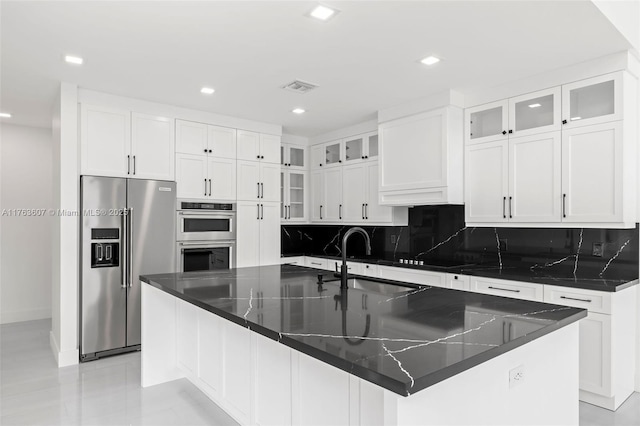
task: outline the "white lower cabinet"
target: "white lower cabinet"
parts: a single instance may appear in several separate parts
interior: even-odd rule
[[[214,399],[218,400],[222,398],[222,393],[223,383],[222,379],[223,361],[223,355],[220,350],[220,343],[223,338],[222,323],[222,319],[206,311],[199,309],[198,316],[198,343],[197,348],[198,360],[198,376],[205,391],[208,394]]]
[[[459,290],[469,290],[470,286],[470,277],[468,276],[457,274],[451,274],[447,273],[445,278],[446,282],[446,287]]]
[[[637,287],[631,287],[618,292],[604,292],[544,285],[545,302],[587,309],[589,315],[580,321],[580,400],[612,410],[616,409],[634,392],[635,380],[634,375],[638,354],[634,339],[629,337],[637,335],[636,323],[637,319]]]
[[[239,201],[237,205],[236,256],[236,267],[243,267],[265,265],[273,265],[281,263],[280,243],[281,239],[280,232],[280,204],[276,202],[266,202],[262,203]]]
[[[223,384],[223,398],[226,410],[242,424],[249,424],[251,417],[252,400],[250,390],[252,386],[251,351],[251,331],[237,324],[224,320],[222,324],[223,338],[221,347],[223,360],[222,380]]]
[[[378,276],[381,278],[398,281],[440,287],[445,287],[445,274],[437,272],[420,270],[408,269],[384,266],[378,266]]]
[[[325,258],[318,258],[306,256],[304,262],[304,266],[312,268],[326,270],[330,270],[329,264],[329,260]]]
[[[501,280],[479,277],[471,277],[469,287],[470,291],[506,297],[535,301],[543,301],[543,285],[519,281]]]
[[[292,397],[291,374],[291,351],[288,347],[260,335],[253,334],[254,354],[253,367],[255,372],[254,377],[254,392],[253,396],[254,406],[254,425],[279,425],[284,426],[292,424],[292,406],[291,401]]]
[[[177,197],[182,198],[208,200],[235,201],[236,197],[236,161],[232,159],[212,157],[204,155],[182,154],[176,154],[176,167]]]

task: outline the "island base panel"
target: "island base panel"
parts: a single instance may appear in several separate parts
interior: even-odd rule
[[[144,386],[186,377],[241,424],[278,425],[311,424],[378,425],[456,425],[467,424],[508,425],[578,424],[578,323],[574,323],[496,357],[407,397],[397,394],[288,347],[143,283],[143,334],[142,381]],[[524,366],[524,381],[516,387],[509,388],[509,371],[519,366]],[[250,384],[244,403],[239,404],[235,390],[230,386],[232,381]],[[178,337],[178,330],[199,330],[186,338]],[[248,353],[240,354],[237,348],[246,348]]]

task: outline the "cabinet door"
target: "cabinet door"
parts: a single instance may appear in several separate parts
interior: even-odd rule
[[[561,127],[561,118],[560,87],[554,88],[527,94],[509,99],[509,132],[510,136],[523,136],[551,131],[558,131]]]
[[[237,200],[243,200],[250,201],[254,200],[258,201],[261,195],[260,180],[260,163],[255,161],[243,161],[237,160]]]
[[[291,417],[292,411],[291,348],[255,333],[254,342],[256,343],[254,352],[255,356],[255,377],[254,409],[256,425],[277,425],[284,426],[293,424]],[[278,390],[274,392],[274,386],[278,382]]]
[[[175,148],[174,141],[173,119],[137,113],[132,113],[132,131],[131,148],[133,177],[148,179],[165,180],[174,181]]]
[[[326,211],[323,211],[325,202],[324,201],[324,171],[319,170],[311,172],[311,221],[318,221],[326,219]]]
[[[219,342],[222,341],[222,324],[226,320],[201,309],[198,312],[198,354],[199,366],[198,364],[199,377],[206,387],[207,393],[218,399],[222,392],[222,382],[223,360],[221,347]]]
[[[288,167],[292,167],[305,168],[306,165],[305,160],[305,152],[306,148],[302,146],[290,145],[287,146],[288,156],[287,160],[288,164]]]
[[[234,159],[236,158],[236,129],[207,125],[208,137],[208,148],[211,152],[208,154],[216,157]]]
[[[278,136],[264,134],[260,134],[260,142],[259,146],[260,152],[260,161],[268,163],[276,164],[280,164],[280,154],[281,138]]]
[[[360,223],[364,221],[365,217],[365,203],[367,191],[366,167],[362,163],[343,167],[342,172],[342,197],[343,203],[342,212],[342,218],[345,222],[354,223]]]
[[[514,222],[559,222],[561,218],[561,138],[560,131],[509,139],[509,199],[507,200],[509,221]]]
[[[176,152],[190,154],[205,154],[208,152],[207,135],[207,125],[205,124],[181,120],[176,120]]]
[[[379,205],[379,168],[377,160],[376,162],[365,164],[367,196],[365,202],[365,220],[369,222],[391,222],[393,219],[393,207]]]
[[[563,221],[572,222],[618,222],[622,220],[622,170],[622,122],[618,121],[590,126],[578,127],[563,131],[562,138],[562,175]]]
[[[209,186],[210,184],[209,193],[210,197],[216,200],[225,201],[236,201],[236,161],[232,159],[209,157],[208,160],[208,178],[210,179]]]
[[[365,136],[358,136],[345,139],[344,143],[345,155],[344,157],[345,161],[345,165],[361,162],[365,159]]]
[[[378,136],[377,132],[368,134],[365,136],[366,142],[365,159],[372,160],[377,160],[378,156],[379,148]]]
[[[468,291],[470,288],[470,277],[468,276],[456,274],[446,274],[446,281],[445,283],[447,288],[449,288]]]
[[[260,164],[260,185],[261,201],[269,201],[280,202],[280,164]]]
[[[622,119],[623,92],[622,87],[622,76],[619,72],[580,81],[562,86],[562,119],[566,129],[582,126],[614,121]]]
[[[251,406],[250,389],[252,389],[252,368],[249,367],[251,362],[251,330],[229,321],[223,321],[222,327],[223,331],[223,339],[222,348],[224,360],[223,379],[223,396],[222,407],[242,424],[250,424]]]
[[[287,200],[288,210],[288,219],[292,221],[300,221],[305,220],[307,216],[305,198],[306,194],[305,193],[307,186],[307,172],[289,171],[287,173],[287,184],[288,196]]]
[[[327,167],[336,166],[340,165],[343,161],[343,145],[342,141],[335,141],[325,144],[324,145],[324,165]]]
[[[208,199],[208,188],[207,161],[207,157],[203,155],[180,154],[176,154],[176,171],[177,193],[177,198]]]
[[[446,109],[439,110],[391,121],[380,125],[382,139],[380,164],[381,182],[381,190],[386,191],[445,187],[447,183],[446,155],[447,147],[446,127],[447,117]]]
[[[493,141],[504,140],[507,138],[508,122],[508,101],[505,100],[465,109],[465,138],[466,144],[484,143]]]
[[[100,107],[82,104],[81,109],[81,173],[93,175],[124,177],[131,173],[130,167],[131,115],[128,110]]]
[[[339,168],[328,169],[325,171],[324,178],[324,198],[326,203],[323,207],[323,220],[336,222],[341,220],[342,190],[342,168],[338,167]]]
[[[612,391],[611,384],[611,316],[603,314],[589,312],[586,318],[580,319],[579,328],[579,367],[580,389],[595,393],[601,395],[610,396]]]
[[[253,202],[239,201],[237,204],[236,251],[237,256],[236,261],[236,265],[239,269],[241,267],[260,266],[260,215],[261,211],[259,202]]]
[[[259,227],[260,245],[260,265],[271,265],[280,264],[281,252],[280,246],[281,238],[279,203],[270,203],[266,202],[261,204]]]
[[[507,222],[507,217],[506,205],[508,190],[508,147],[507,140],[467,146],[465,158],[465,210],[466,222]]]
[[[196,306],[178,299],[177,308],[177,331],[176,335],[177,339],[177,360],[178,366],[190,376],[193,377],[198,377],[198,309]]]
[[[238,160],[258,161],[260,158],[260,136],[258,133],[241,130],[237,130],[237,144],[236,151]]]

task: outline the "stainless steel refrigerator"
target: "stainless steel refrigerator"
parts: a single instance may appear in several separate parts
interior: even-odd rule
[[[80,289],[80,361],[88,361],[104,356],[141,349],[141,287],[138,275],[175,272],[175,262],[176,190],[174,182],[88,176],[82,176],[80,180],[82,220],[81,224]]]

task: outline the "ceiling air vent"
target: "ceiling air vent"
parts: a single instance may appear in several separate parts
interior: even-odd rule
[[[302,94],[306,93],[318,87],[317,85],[299,80],[296,80],[283,86],[283,89]]]

